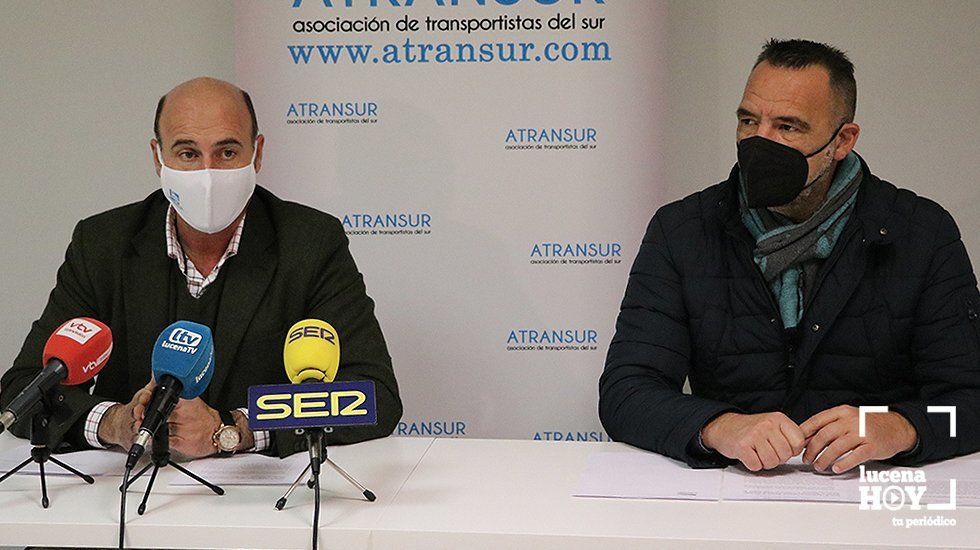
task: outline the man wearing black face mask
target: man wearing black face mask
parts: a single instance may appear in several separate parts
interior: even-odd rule
[[[750,75],[737,114],[737,163],[728,180],[661,209],[652,219],[634,264],[600,384],[600,419],[612,438],[683,460],[693,467],[714,467],[739,462],[751,470],[771,469],[801,453],[816,470],[840,473],[871,459],[910,465],[980,450],[980,296],[973,270],[954,221],[941,206],[875,177],[853,149],[861,129],[853,121],[857,97],[852,65],[841,50],[806,40],[771,41],[766,45]],[[889,412],[868,415],[866,435],[859,435],[859,405],[886,405]],[[928,406],[955,406],[958,437],[950,437],[950,415],[928,413]],[[692,395],[681,393],[685,378],[690,380]]]

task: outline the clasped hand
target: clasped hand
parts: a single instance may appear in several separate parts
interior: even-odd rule
[[[214,432],[221,422],[218,412],[198,397],[190,400],[180,399],[168,419],[170,449],[180,456],[188,458],[198,458],[215,454],[216,450],[212,440]],[[148,384],[136,392],[129,403],[113,405],[106,413],[99,426],[99,439],[106,444],[120,446],[127,449],[132,444],[143,418],[156,384],[151,380]]]
[[[917,440],[915,429],[904,416],[895,412],[866,415],[866,435],[862,437],[858,435],[859,424],[858,407],[842,405],[816,413],[799,426],[783,413],[777,412],[754,414],[724,413],[707,424],[702,431],[702,440],[707,448],[712,449],[729,458],[737,460],[751,471],[774,468],[803,452],[803,463],[810,464],[818,471],[845,472],[869,460],[883,460],[913,448]]]

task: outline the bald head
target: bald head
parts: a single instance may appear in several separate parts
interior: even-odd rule
[[[245,129],[253,142],[257,138],[258,132],[256,116],[250,96],[244,91],[228,82],[208,77],[199,77],[180,84],[159,99],[154,120],[154,133],[158,142],[163,142],[164,133],[171,136],[175,126],[186,125],[188,118],[223,119],[231,124]]]

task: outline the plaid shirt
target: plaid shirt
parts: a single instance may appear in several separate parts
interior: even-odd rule
[[[212,271],[206,277],[201,274],[193,263],[185,254],[178,238],[176,226],[176,212],[170,205],[166,219],[166,231],[167,253],[170,258],[176,260],[180,270],[185,276],[189,292],[193,298],[197,299],[201,296],[209,285],[215,281],[221,268],[227,260],[237,254],[245,221],[244,216],[239,223],[226,250]],[[87,443],[96,448],[106,448],[98,439],[98,427],[103,417],[110,407],[117,403],[109,401],[105,401],[96,405],[90,412],[86,418],[84,433]],[[259,452],[269,447],[269,431],[252,431],[255,442],[254,447],[248,450]],[[247,408],[237,409],[247,417]]]
[[[168,256],[177,261],[180,271],[185,275],[189,291],[192,297],[199,298],[210,284],[215,281],[221,268],[227,260],[237,254],[244,225],[245,217],[240,221],[232,237],[226,250],[212,271],[205,277],[201,274],[193,263],[185,254],[178,238],[176,224],[176,212],[170,205],[167,216],[166,231]]]

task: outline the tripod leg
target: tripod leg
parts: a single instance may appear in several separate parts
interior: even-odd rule
[[[38,463],[40,475],[40,481],[42,493],[42,497],[41,502],[43,508],[48,508],[49,504],[49,500],[47,495],[46,484],[46,480],[44,466],[44,461]]]
[[[9,477],[16,473],[32,462],[33,462],[33,457],[30,457],[24,461],[16,467],[5,474],[0,478],[0,482],[4,481]]]
[[[215,493],[222,496],[224,494],[224,490],[220,487],[207,481],[178,464],[172,461],[168,461],[169,465],[210,489]]]
[[[123,485],[120,486],[120,491],[125,491],[141,476],[151,467],[153,466],[153,462],[147,464],[141,469]]]
[[[90,476],[81,472],[57,459],[52,456],[48,459],[55,464],[84,480],[86,483],[93,484],[95,480]]]
[[[142,515],[145,511],[147,502],[154,483],[156,477],[159,470],[159,466],[154,465],[148,484],[145,490],[144,496],[137,510],[139,515]]]
[[[368,501],[373,502],[376,500],[375,494],[371,491],[367,489],[349,474],[340,467],[328,457],[324,456],[324,462],[328,463],[332,467],[343,477],[350,483],[357,488]]]
[[[275,506],[277,510],[282,510],[284,507],[288,498],[298,485],[305,476],[312,466],[308,463],[305,469],[302,471],[286,492],[277,502]]]

